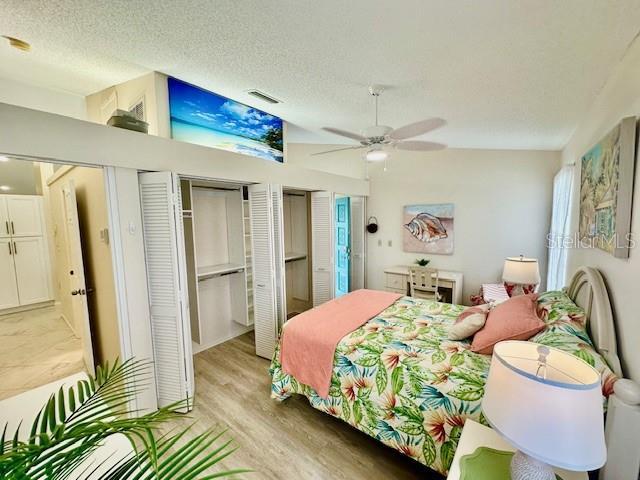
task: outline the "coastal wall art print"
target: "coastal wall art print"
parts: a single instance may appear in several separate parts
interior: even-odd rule
[[[410,205],[404,207],[403,218],[403,250],[407,252],[437,254],[453,254],[454,240],[454,205],[450,203],[440,204]]]
[[[205,90],[169,76],[168,83],[171,135],[173,139],[253,156],[283,163],[283,123],[281,119],[257,109]]]
[[[579,221],[580,248],[598,248],[610,253],[619,258],[628,258],[629,252],[632,202],[636,139],[636,118],[630,117],[624,119],[581,158],[581,169]]]

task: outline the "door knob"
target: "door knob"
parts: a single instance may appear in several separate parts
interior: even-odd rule
[[[86,293],[85,289],[76,289],[78,290],[73,290],[71,291],[71,295],[75,296],[76,295],[85,295]]]

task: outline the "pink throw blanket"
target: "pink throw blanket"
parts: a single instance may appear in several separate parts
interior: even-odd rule
[[[281,346],[281,364],[284,372],[292,376],[298,381],[311,387],[324,399],[328,396],[333,368],[333,362],[336,348],[341,339],[393,304],[401,295],[393,293],[371,290],[361,289],[318,306],[293,318],[286,323],[283,332]]]

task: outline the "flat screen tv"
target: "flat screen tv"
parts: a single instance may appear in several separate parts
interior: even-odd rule
[[[173,139],[258,157],[283,163],[283,123],[281,119],[265,112],[192,85],[169,76],[168,82],[171,135]]]

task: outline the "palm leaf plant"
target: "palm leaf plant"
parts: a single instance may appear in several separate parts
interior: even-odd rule
[[[129,408],[133,399],[148,383],[151,373],[150,365],[146,362],[128,360],[97,368],[97,374],[67,389],[63,388],[51,396],[39,412],[28,430],[23,430],[22,422],[11,435],[6,423],[0,437],[0,478],[15,480],[110,479],[158,480],[162,479],[201,480],[226,477],[249,471],[244,469],[219,471],[212,474],[206,472],[234,451],[230,441],[223,438],[224,432],[207,431],[187,439],[190,428],[164,434],[158,429],[168,421],[184,416],[178,412],[188,405],[186,401],[163,407],[153,412],[142,414]],[[93,462],[87,461],[110,436],[124,434],[132,445],[131,453],[121,458]]]

